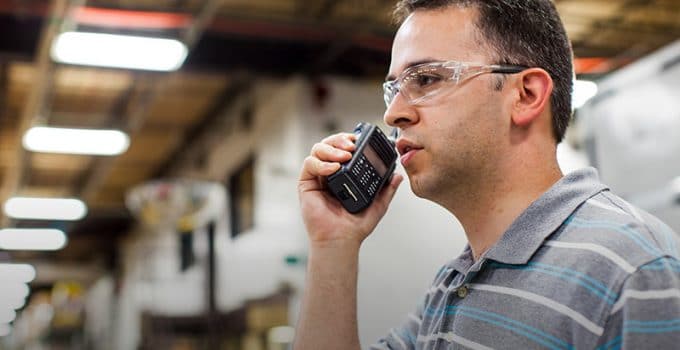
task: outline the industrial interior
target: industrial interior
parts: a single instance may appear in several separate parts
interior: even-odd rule
[[[0,199],[4,209],[0,216],[0,349],[289,349],[305,274],[306,238],[297,203],[296,178],[310,146],[331,132],[350,131],[362,119],[382,125],[383,102],[380,87],[389,66],[392,40],[397,28],[391,17],[394,0],[8,0],[0,2],[0,171]],[[556,4],[572,42],[575,58],[574,121],[559,152],[564,169],[591,165],[599,170],[603,181],[631,201],[680,230],[680,0],[556,0]],[[436,267],[462,249],[465,237],[444,232],[451,219],[430,203],[418,202],[406,187],[401,189],[380,230],[395,231],[367,242],[361,275],[379,274],[399,292],[375,303],[375,281],[360,276],[360,335],[369,344],[403,316]],[[28,208],[46,207],[45,217],[21,216],[23,199],[62,199],[68,202],[28,204]],[[397,277],[404,273],[423,276],[421,285],[408,286]],[[398,221],[407,213],[417,215],[426,227]],[[426,253],[408,250],[417,243],[439,247]],[[418,264],[389,260],[385,250],[401,256]],[[117,39],[131,37],[152,40],[126,43]],[[81,129],[100,132],[79,138]],[[405,305],[384,311],[389,303]],[[432,230],[432,235],[412,234]]]

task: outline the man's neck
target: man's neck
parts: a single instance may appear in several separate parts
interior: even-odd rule
[[[519,171],[501,173],[498,178],[481,182],[477,188],[471,189],[474,194],[468,197],[465,203],[460,202],[447,207],[457,218],[464,227],[475,261],[497,242],[518,216],[563,176],[556,163],[553,167],[542,166],[533,168],[527,165],[523,166]]]

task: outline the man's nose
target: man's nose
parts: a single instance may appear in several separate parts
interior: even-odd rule
[[[406,126],[417,122],[418,116],[415,109],[406,99],[401,93],[397,93],[395,97],[387,107],[383,119],[386,124],[393,127],[403,128]]]

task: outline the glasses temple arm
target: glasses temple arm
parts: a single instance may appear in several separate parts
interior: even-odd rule
[[[501,66],[495,66],[492,70],[493,73],[518,73],[525,70],[529,68],[530,67],[518,65],[503,65]]]

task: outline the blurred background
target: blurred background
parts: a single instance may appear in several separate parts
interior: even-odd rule
[[[287,349],[292,341],[306,265],[306,238],[297,203],[296,180],[302,161],[314,143],[331,133],[351,130],[361,120],[384,126],[381,84],[388,69],[392,37],[397,29],[389,19],[394,0],[4,0],[0,2],[0,224],[0,349]],[[621,195],[680,230],[680,0],[560,0],[555,2],[573,43],[577,77],[574,94],[575,119],[557,153],[564,172],[586,166],[597,167],[604,182]],[[404,319],[413,310],[439,266],[460,253],[466,241],[461,227],[449,214],[433,204],[415,197],[404,183],[390,209],[362,250],[359,283],[359,329],[365,347]]]

